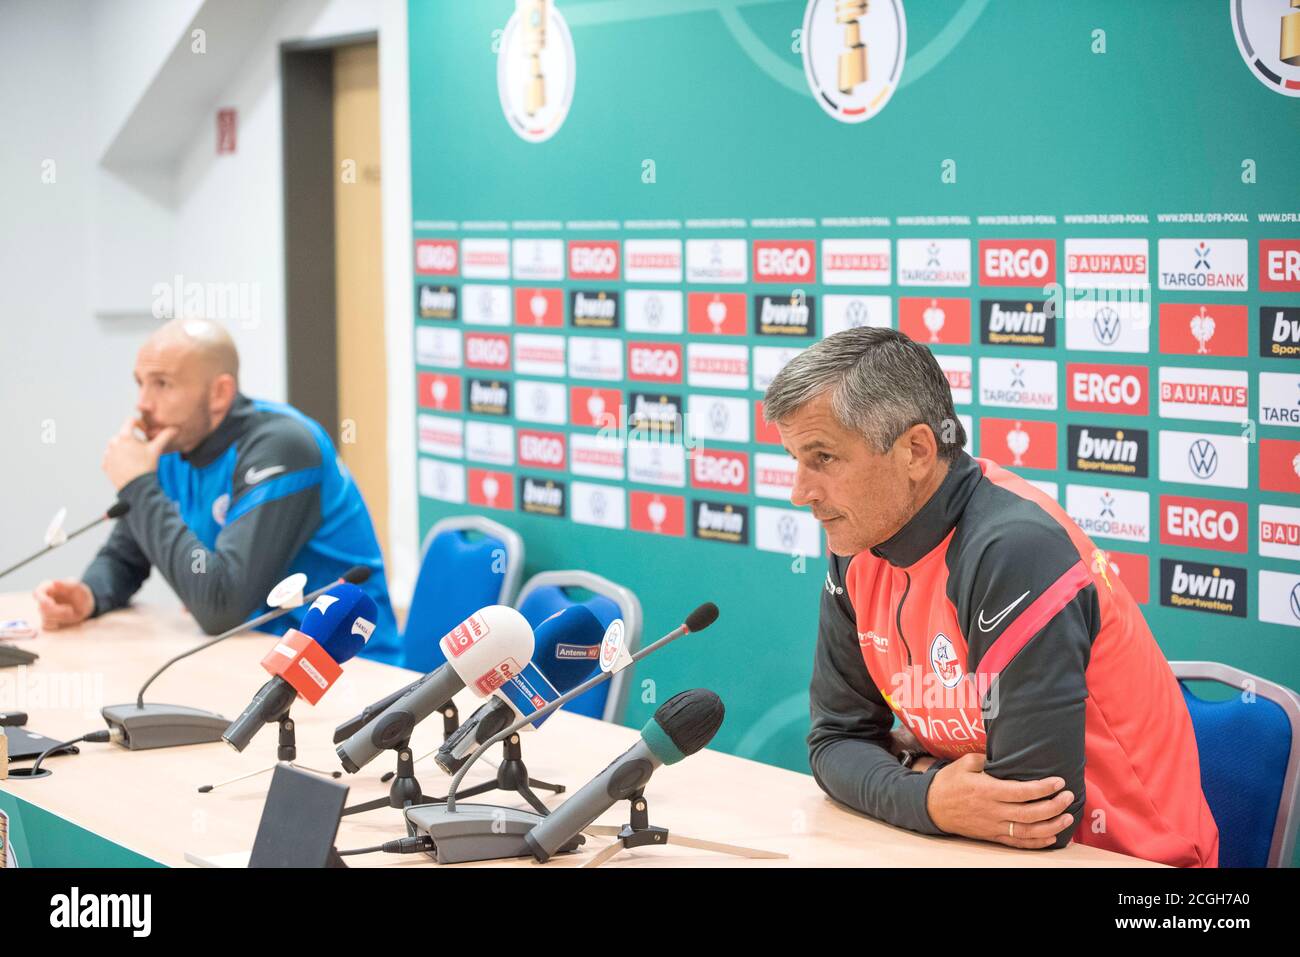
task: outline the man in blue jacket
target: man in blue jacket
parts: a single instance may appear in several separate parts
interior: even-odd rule
[[[277,581],[294,572],[305,572],[311,589],[322,586],[357,564],[373,569],[365,587],[381,609],[376,635],[391,636],[396,630],[377,539],[362,496],[321,426],[289,406],[249,399],[238,391],[239,358],[232,340],[221,325],[202,319],[175,319],[162,326],[142,346],[135,366],[138,417],[128,418],[106,448],[102,467],[128,509],[80,580],[43,581],[34,592],[45,629],[63,628],[126,605],[154,568],[158,568],[205,633],[216,634],[266,610],[265,597]],[[303,608],[266,626],[277,634],[299,623]]]

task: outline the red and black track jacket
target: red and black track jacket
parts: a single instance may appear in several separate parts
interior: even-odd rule
[[[822,601],[811,697],[810,763],[818,784],[835,799],[889,823],[932,834],[942,833],[928,816],[925,795],[939,766],[969,751],[986,754],[985,772],[1000,778],[1026,781],[1059,775],[1076,797],[1069,809],[1076,823],[1059,835],[1055,847],[1071,840],[1178,866],[1216,866],[1218,834],[1201,789],[1196,741],[1176,679],[1128,591],[1100,551],[1049,496],[1000,466],[962,453],[931,500],[889,541],[851,558],[832,557]],[[888,750],[895,715],[941,763],[921,773],[904,769]]]

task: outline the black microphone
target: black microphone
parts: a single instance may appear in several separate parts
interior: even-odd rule
[[[68,534],[60,541],[53,543],[48,543],[41,549],[0,572],[0,579],[20,568],[107,520],[116,519],[127,513],[130,507],[129,503],[121,501],[116,501],[100,516],[78,529]]]

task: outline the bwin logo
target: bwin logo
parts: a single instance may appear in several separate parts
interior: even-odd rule
[[[1107,346],[1114,345],[1119,338],[1121,329],[1121,320],[1119,315],[1114,309],[1107,307],[1097,311],[1093,319],[1093,329],[1095,337],[1100,344]]]
[[[1207,479],[1213,476],[1217,470],[1218,460],[1218,452],[1213,443],[1206,439],[1200,439],[1191,444],[1188,453],[1189,465],[1192,471],[1198,478]]]
[[[138,938],[151,936],[152,894],[81,894],[78,887],[73,886],[68,894],[56,894],[51,899],[50,926],[54,928],[130,928],[134,937]]]

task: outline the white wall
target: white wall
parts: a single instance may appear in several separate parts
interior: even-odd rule
[[[141,65],[152,59],[155,73],[182,38],[223,0],[177,3],[154,0],[53,0],[0,0],[0,129],[8,131],[0,165],[0,456],[6,461],[0,484],[0,566],[38,545],[50,515],[66,504],[72,525],[112,501],[112,490],[98,468],[104,442],[131,410],[133,353],[158,321],[128,313],[153,300],[153,286],[181,276],[186,283],[241,284],[255,313],[227,317],[241,353],[243,389],[251,395],[283,401],[286,392],[279,49],[281,41],[380,32],[386,312],[390,367],[390,577],[396,601],[405,602],[413,583],[417,544],[412,402],[409,141],[405,0],[297,0],[269,6],[267,21],[253,30],[229,83],[204,110],[174,169],[108,170],[98,165],[105,146],[155,75]],[[0,590],[28,589],[42,578],[78,574],[106,535],[94,533],[0,582]],[[215,110],[234,106],[240,116],[236,154],[215,156]],[[156,575],[143,598],[174,601]],[[56,161],[56,183],[41,183],[42,162]]]

